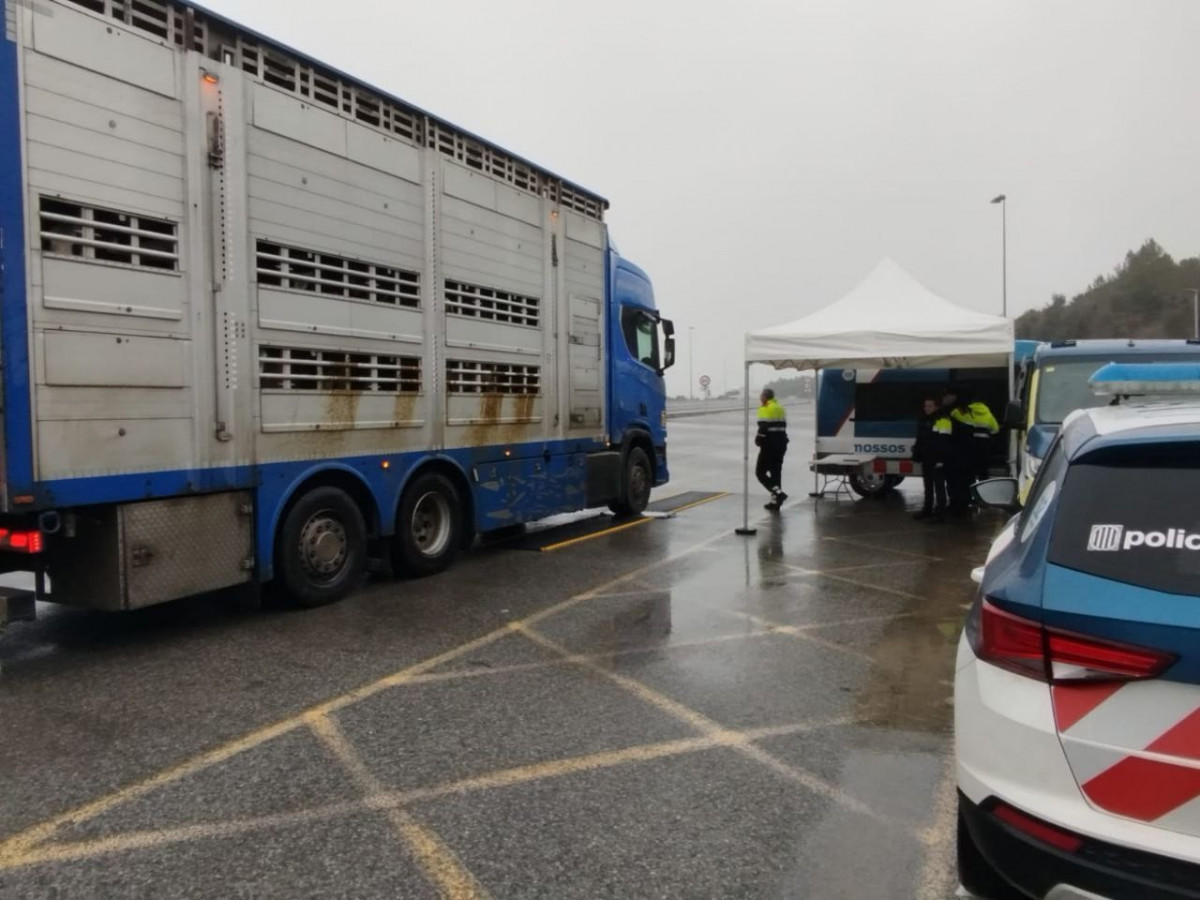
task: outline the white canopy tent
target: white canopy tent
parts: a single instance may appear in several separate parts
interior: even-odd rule
[[[777,369],[868,368],[972,368],[1008,366],[1011,373],[1015,331],[1012,320],[959,307],[932,292],[894,261],[885,257],[861,283],[841,299],[802,319],[745,335],[745,377],[744,532],[749,532],[750,365],[767,364]]]

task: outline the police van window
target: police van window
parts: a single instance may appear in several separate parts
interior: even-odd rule
[[[1061,438],[1056,438],[1047,455],[1047,460],[1040,470],[1030,490],[1020,522],[1020,542],[1025,543],[1035,534],[1050,510],[1057,495],[1067,468],[1067,459]]]
[[[658,323],[653,317],[641,310],[625,307],[622,312],[622,327],[629,352],[636,360],[656,370],[661,368],[658,334]]]
[[[1200,446],[1175,445],[1121,447],[1072,467],[1064,484],[1050,545],[1049,562],[1092,575],[1155,590],[1192,596],[1200,594]]]

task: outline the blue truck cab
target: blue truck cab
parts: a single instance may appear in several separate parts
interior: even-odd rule
[[[609,355],[609,440],[614,447],[620,447],[623,461],[636,446],[642,448],[653,467],[653,487],[668,482],[665,371],[675,363],[675,326],[658,312],[650,279],[641,268],[621,256],[610,244],[608,273],[609,281],[609,332],[614,345]]]
[[[1006,416],[1006,425],[1020,433],[1019,476],[1022,500],[1027,496],[1030,486],[1063,422],[1072,411],[1105,405],[1107,398],[1096,396],[1088,386],[1088,378],[1105,364],[1115,362],[1200,362],[1200,343],[1193,341],[1169,340],[1070,340],[1041,344],[1019,367],[1016,397]]]

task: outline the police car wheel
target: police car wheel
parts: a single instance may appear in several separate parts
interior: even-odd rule
[[[871,473],[855,473],[849,477],[850,486],[854,492],[865,498],[874,498],[881,497],[894,487],[891,477],[883,474]]]

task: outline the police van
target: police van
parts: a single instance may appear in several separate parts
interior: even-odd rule
[[[1067,415],[1077,409],[1095,407],[1108,399],[1095,396],[1089,388],[1088,379],[1101,366],[1110,362],[1148,363],[1163,362],[1200,362],[1200,342],[1172,340],[1070,340],[1041,344],[1018,365],[1017,396],[1005,415],[1005,424],[1021,435],[1020,446],[1019,475],[1022,499],[1026,496],[1033,478]]]
[[[810,468],[819,475],[846,475],[851,488],[863,497],[881,496],[909,476],[921,477],[921,465],[911,459],[925,397],[941,398],[944,387],[952,383],[973,399],[983,401],[998,418],[1003,415],[1010,398],[1010,371],[1004,366],[978,369],[825,369],[818,374],[815,454]],[[991,469],[997,473],[1008,474],[1011,451],[1003,435],[998,435],[991,443]],[[1030,341],[1017,341],[1014,350],[1015,365],[1023,365],[1038,343]]]
[[[1002,532],[975,578],[981,586],[959,645],[955,690],[959,809],[958,858],[963,885],[980,897],[1093,898],[1194,898],[1200,896],[1200,364],[1109,365],[1089,379],[1100,405],[1071,413],[1051,442],[1023,509]],[[1010,509],[1018,504],[1016,479],[998,479],[975,486],[978,500]]]

